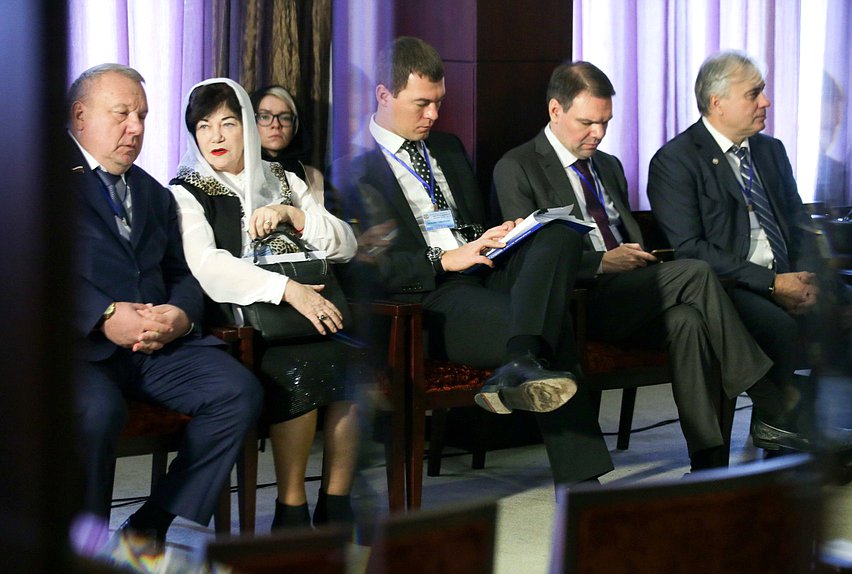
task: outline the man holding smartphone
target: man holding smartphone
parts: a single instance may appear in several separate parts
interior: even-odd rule
[[[536,209],[573,205],[573,214],[595,228],[586,236],[576,285],[588,288],[588,332],[591,339],[634,345],[663,345],[670,354],[673,391],[693,470],[727,465],[727,454],[713,403],[720,391],[712,372],[717,361],[721,366],[722,387],[729,398],[746,391],[779,400],[764,377],[772,364],[747,332],[715,274],[705,262],[685,259],[652,266],[661,260],[643,249],[640,228],[629,208],[626,179],[618,158],[597,150],[612,116],[613,85],[602,71],[587,62],[562,63],[551,75],[547,96],[550,122],[534,139],[506,153],[494,170],[494,183],[504,219],[522,217]]]

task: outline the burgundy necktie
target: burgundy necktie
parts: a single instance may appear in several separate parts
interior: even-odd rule
[[[598,197],[594,187],[594,178],[589,167],[589,160],[585,159],[579,159],[573,164],[581,175],[580,180],[584,194],[587,212],[592,216],[599,229],[604,241],[607,251],[619,247],[619,243],[611,231],[610,224],[606,211]]]

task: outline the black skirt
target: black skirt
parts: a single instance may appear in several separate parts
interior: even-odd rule
[[[354,400],[357,383],[365,379],[366,361],[362,350],[325,337],[313,337],[289,340],[285,343],[268,343],[256,334],[255,350],[259,368],[257,374],[264,386],[266,394],[264,419],[269,425],[290,420],[317,408],[338,401]]]

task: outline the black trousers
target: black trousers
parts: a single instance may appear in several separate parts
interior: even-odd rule
[[[507,361],[506,345],[510,338],[517,336],[537,336],[545,343],[552,368],[577,371],[577,358],[569,302],[582,252],[582,239],[577,233],[563,225],[549,224],[525,241],[496,268],[480,276],[448,274],[436,290],[426,296],[423,303],[432,354],[483,368],[497,367]],[[614,468],[589,395],[581,384],[577,394],[565,405],[553,412],[536,414],[556,484],[571,483],[602,475]]]

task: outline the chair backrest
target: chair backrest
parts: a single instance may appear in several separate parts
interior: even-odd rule
[[[330,527],[316,530],[304,529],[277,532],[267,536],[234,538],[212,541],[206,547],[207,560],[232,567],[234,574],[279,574],[285,572],[289,574],[344,574],[346,570],[346,549],[351,536],[351,528]]]
[[[380,522],[370,536],[372,548],[366,569],[366,574],[434,574],[491,574],[493,569],[496,515],[497,506],[495,501],[458,505],[447,509],[425,510],[393,515]]]
[[[610,574],[680,573],[710,573],[729,574],[772,572],[776,574],[808,572],[818,527],[820,499],[820,476],[811,458],[801,455],[751,463],[732,468],[694,473],[681,480],[623,486],[610,485],[559,490],[550,574],[605,572]]]

